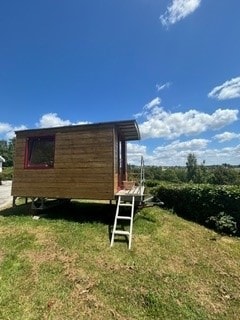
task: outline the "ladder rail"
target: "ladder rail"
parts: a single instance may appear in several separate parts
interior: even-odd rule
[[[132,200],[131,215],[130,225],[129,238],[129,244],[128,248],[131,249],[132,239],[133,224],[134,212],[135,197],[133,195]]]
[[[144,159],[142,155],[141,158],[141,162],[140,177],[140,187],[144,189],[145,179],[145,174]],[[143,201],[144,197],[142,194],[141,198],[141,202]]]
[[[110,245],[112,248],[114,241],[114,232],[116,232],[117,224],[118,216],[119,212],[119,208],[121,200],[121,196],[118,197],[118,198],[116,211],[115,216],[113,228],[112,233],[111,239],[111,243]]]
[[[134,216],[135,200],[135,196],[132,196],[131,199],[132,200],[130,204],[123,203],[121,202],[122,200],[121,196],[118,196],[117,206],[116,211],[113,228],[112,233],[110,246],[112,247],[114,243],[115,237],[115,235],[121,235],[128,236],[128,248],[131,249],[132,242],[133,222]],[[129,222],[129,231],[123,230],[125,229],[121,230],[117,229],[119,219],[120,220],[128,220]],[[131,207],[131,211],[130,216],[127,216],[119,215],[120,208],[121,206],[124,207],[129,206],[127,207]]]
[[[140,176],[140,185],[143,186],[144,186],[145,178],[145,172],[144,163],[144,159],[142,155],[141,157],[141,161]]]

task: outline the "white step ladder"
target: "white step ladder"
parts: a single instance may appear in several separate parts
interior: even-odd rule
[[[131,249],[132,235],[133,226],[134,210],[135,200],[135,196],[131,196],[131,201],[127,203],[122,200],[122,196],[118,196],[118,198],[116,212],[113,229],[112,231],[111,242],[110,246],[112,247],[114,243],[115,235],[119,235],[128,236],[128,248]],[[129,207],[131,208],[131,212],[130,216],[127,216],[119,215],[120,207]],[[129,220],[129,231],[125,230],[124,228],[120,230],[117,228],[120,223],[121,220]]]

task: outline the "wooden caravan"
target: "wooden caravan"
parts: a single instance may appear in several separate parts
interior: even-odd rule
[[[123,181],[127,180],[127,160],[126,141],[139,140],[140,136],[137,123],[133,120],[122,121],[49,128],[18,131],[16,133],[16,139],[12,193],[15,200],[18,197],[32,198],[65,199],[87,199],[110,200],[115,199],[116,194],[123,188]]]

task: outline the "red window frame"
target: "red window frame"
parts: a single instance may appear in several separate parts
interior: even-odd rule
[[[54,167],[55,147],[55,135],[49,135],[45,136],[34,136],[26,138],[25,153],[24,168],[27,169],[50,169]],[[43,149],[45,148],[46,150]]]

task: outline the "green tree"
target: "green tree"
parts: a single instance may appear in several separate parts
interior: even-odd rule
[[[13,165],[13,160],[15,144],[15,137],[8,142],[4,140],[0,140],[0,155],[4,157],[6,161],[4,164],[5,167],[12,167]]]
[[[175,182],[175,183],[179,182],[178,175],[177,177],[176,170],[173,168],[167,168],[167,169],[163,171],[162,176],[162,180],[170,182]]]
[[[210,181],[212,184],[221,185],[232,185],[239,184],[239,173],[238,171],[226,166],[222,165],[217,167],[213,170],[213,176],[212,176]]]
[[[187,169],[187,180],[188,182],[193,181],[191,182],[196,182],[198,174],[198,170],[197,159],[194,153],[189,153],[187,159],[186,165]]]

